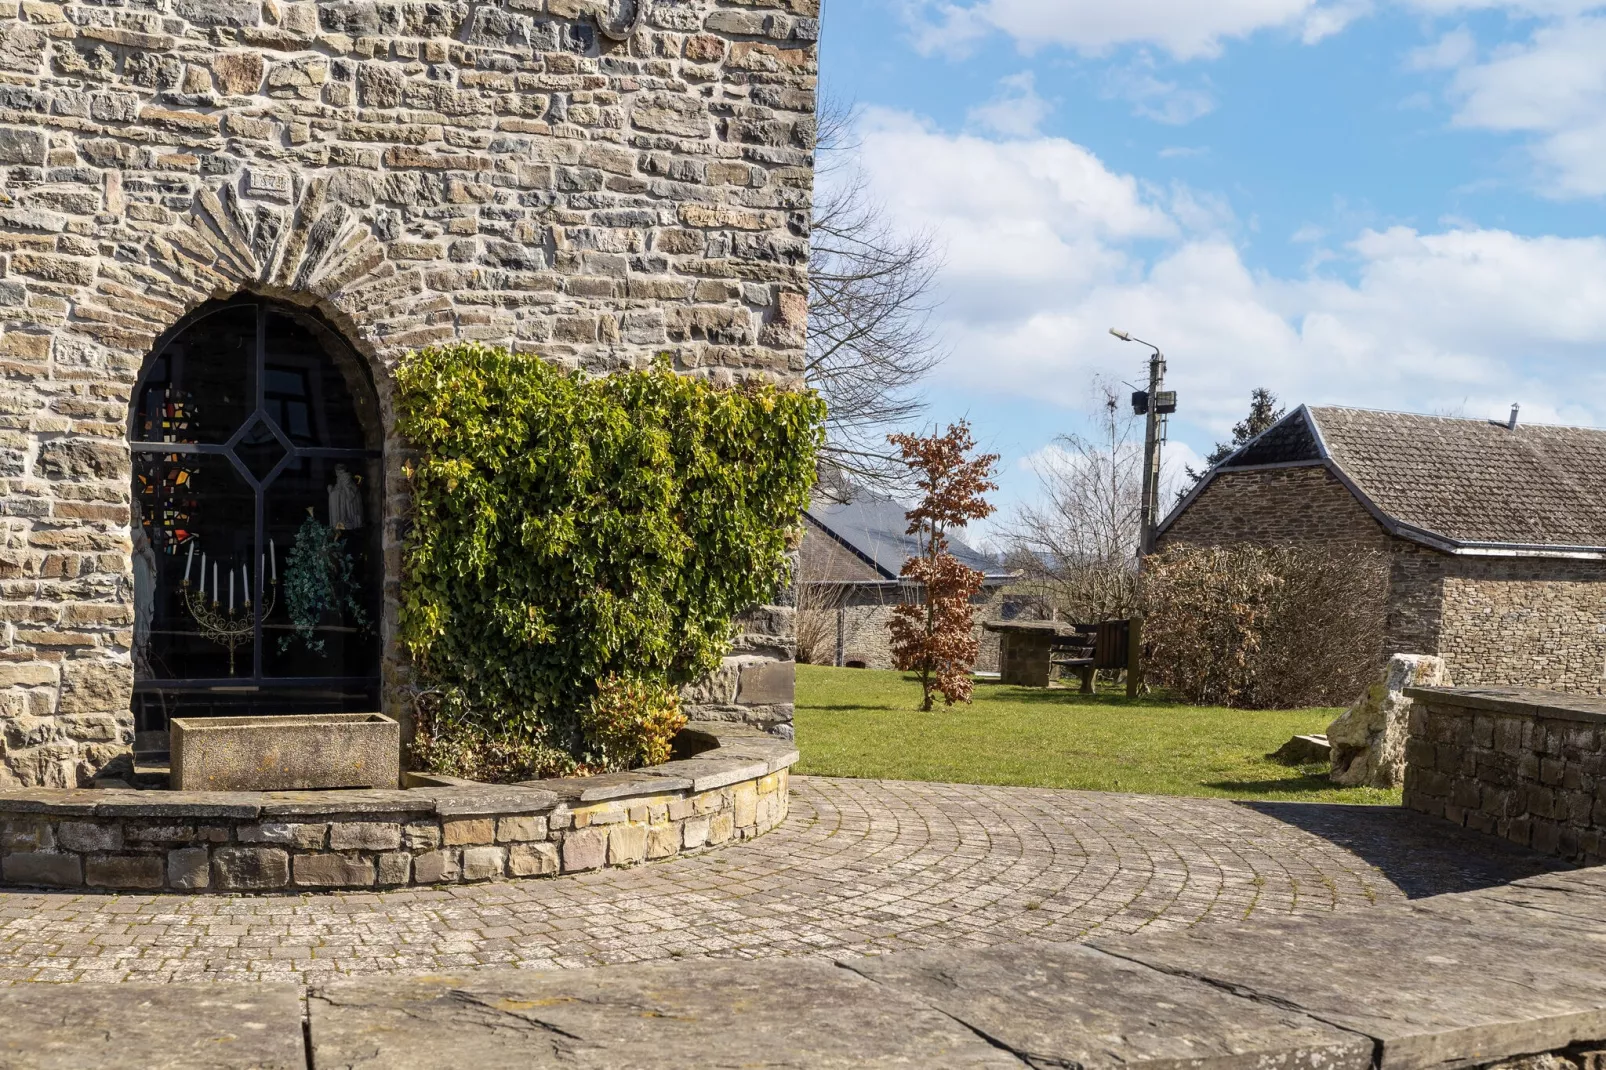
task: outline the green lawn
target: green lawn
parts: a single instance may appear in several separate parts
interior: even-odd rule
[[[1029,689],[979,681],[973,705],[919,712],[919,685],[901,673],[799,666],[796,731],[802,757],[797,772],[813,775],[1048,787],[1242,799],[1396,804],[1398,791],[1333,788],[1320,765],[1293,769],[1265,758],[1295,734],[1324,731],[1338,710],[1250,711],[1193,707],[1150,698],[1129,701],[1123,694],[1078,695],[1073,689]]]

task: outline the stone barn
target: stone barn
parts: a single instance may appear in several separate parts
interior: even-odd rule
[[[1606,430],[1565,427],[1491,421],[1329,407],[1301,407],[1211,469],[1161,524],[1157,550],[1244,543],[1377,551],[1389,557],[1386,633],[1379,644],[1388,651],[1444,656],[1458,685],[1524,685],[1580,693],[1606,693]]]
[[[860,493],[847,503],[820,499],[806,512],[799,586],[799,641],[803,657],[817,664],[876,669],[893,668],[888,627],[896,605],[921,601],[922,587],[899,577],[905,561],[921,552],[917,538],[907,534],[906,506],[879,495]],[[984,574],[983,589],[973,600],[981,651],[975,668],[985,672],[998,670],[998,635],[982,630],[979,622],[1037,615],[1038,602],[1009,596],[1006,589],[1018,575],[951,534],[950,550],[964,565]]]
[[[373,711],[401,714],[393,623],[406,501],[403,448],[392,432],[390,369],[414,348],[460,338],[507,346],[595,372],[638,366],[666,353],[682,371],[730,382],[757,375],[798,383],[804,358],[819,0],[134,0],[119,4],[0,0],[0,785],[77,785],[177,714]],[[750,615],[727,670],[700,692],[704,715],[776,726],[790,720],[791,609],[770,606]],[[298,546],[326,547],[356,595],[321,623],[286,575]]]

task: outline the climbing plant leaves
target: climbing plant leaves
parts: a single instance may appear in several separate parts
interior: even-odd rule
[[[579,719],[603,678],[620,677],[678,687],[717,667],[730,642],[732,618],[750,606],[772,600],[785,579],[791,541],[813,485],[825,409],[817,396],[760,383],[725,388],[660,366],[598,378],[563,370],[539,358],[475,344],[454,344],[415,353],[397,369],[398,430],[416,454],[409,466],[414,512],[405,543],[400,638],[427,684],[452,689],[487,725],[540,738],[579,756],[585,745]]]

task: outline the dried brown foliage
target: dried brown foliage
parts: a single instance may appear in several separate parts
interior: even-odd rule
[[[1380,553],[1242,546],[1174,551],[1145,559],[1143,580],[1146,679],[1195,704],[1260,709],[1342,705],[1366,689],[1382,661],[1388,562]]]
[[[895,667],[919,674],[923,691],[923,711],[932,710],[934,693],[941,693],[948,705],[970,700],[972,689],[970,673],[980,649],[973,632],[972,598],[981,588],[984,575],[961,564],[949,551],[948,530],[994,513],[984,494],[998,487],[990,480],[999,457],[993,454],[970,458],[974,443],[968,423],[961,421],[942,434],[925,437],[903,434],[889,436],[889,441],[898,448],[922,496],[919,504],[907,513],[909,534],[919,537],[922,553],[906,561],[900,575],[922,586],[922,602],[897,606],[889,625]]]

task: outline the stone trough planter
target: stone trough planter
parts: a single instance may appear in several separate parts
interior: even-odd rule
[[[400,724],[380,714],[320,714],[299,716],[176,718],[171,721],[171,786],[178,791],[220,791],[311,790],[366,788],[395,788],[400,767]]]
[[[406,887],[547,876],[641,863],[751,839],[779,824],[786,817],[789,770],[799,755],[790,743],[746,727],[700,724],[683,732],[676,745],[693,756],[626,773],[495,786],[432,776],[411,776],[408,789],[265,792],[28,789],[0,792],[0,881],[15,886],[193,893],[324,891]]]

